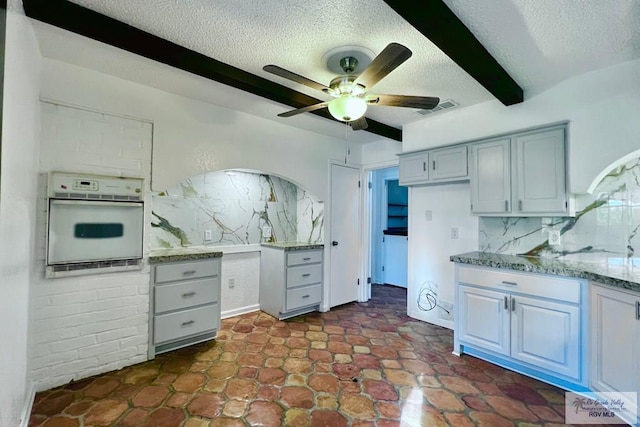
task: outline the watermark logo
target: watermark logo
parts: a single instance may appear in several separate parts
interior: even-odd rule
[[[565,423],[570,424],[617,424],[626,425],[630,423],[636,425],[637,415],[637,392],[631,392],[619,393],[609,392],[597,393],[587,392],[579,394],[568,391],[565,395]]]

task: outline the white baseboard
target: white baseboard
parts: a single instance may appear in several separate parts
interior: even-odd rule
[[[411,311],[408,311],[407,315],[415,319],[429,323],[449,329],[454,330],[454,322],[452,321],[441,319],[436,317],[430,318],[432,317],[426,318],[420,313],[415,313]]]
[[[34,381],[29,381],[23,409],[20,420],[20,427],[27,427],[28,425],[31,412],[34,402],[36,391],[36,387]]]
[[[253,305],[247,306],[221,312],[221,318],[224,319],[244,314],[253,312],[261,310],[259,304],[255,304]]]

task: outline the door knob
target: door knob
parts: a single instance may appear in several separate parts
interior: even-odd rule
[[[338,242],[336,241],[332,241],[332,246],[338,246]]]

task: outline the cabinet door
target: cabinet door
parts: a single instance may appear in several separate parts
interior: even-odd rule
[[[471,145],[471,171],[470,176],[472,212],[479,214],[507,213],[511,212],[511,192],[510,137],[477,144]]]
[[[565,170],[565,131],[563,127],[559,128],[522,135],[515,138],[516,161],[515,172],[514,206],[512,211],[527,213],[563,213],[567,211],[567,200]]]
[[[640,294],[618,290],[601,286],[591,285],[590,298],[591,377],[591,387],[595,390],[605,392],[637,392],[640,384],[640,325],[639,314]]]
[[[399,158],[399,184],[403,185],[424,183],[429,179],[428,162],[428,152],[422,152],[403,156]]]
[[[516,295],[511,298],[512,313],[511,318],[511,356],[516,359],[571,378],[580,379],[580,310],[577,305]]]
[[[465,146],[452,148],[433,150],[429,152],[429,158],[431,170],[431,174],[430,178],[432,181],[437,180],[443,180],[455,178],[464,178],[468,177],[467,158],[467,147]]]
[[[463,344],[468,344],[508,356],[510,350],[509,313],[508,294],[461,285],[459,286],[458,303],[460,308],[458,325],[460,340]]]

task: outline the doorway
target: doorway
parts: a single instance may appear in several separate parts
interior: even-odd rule
[[[407,288],[408,212],[408,188],[398,185],[398,168],[395,166],[371,171],[371,202],[370,239],[371,243],[370,260],[370,275],[373,283],[393,285]]]

